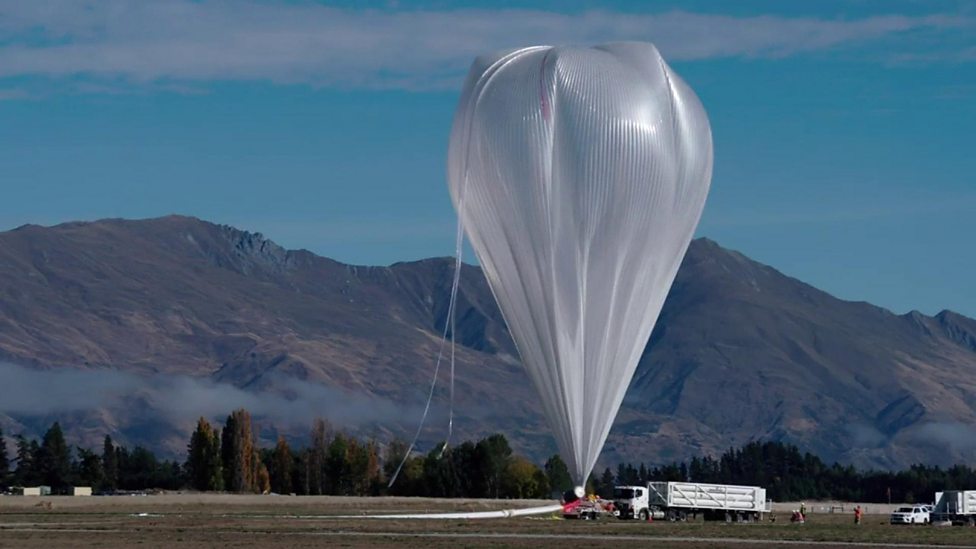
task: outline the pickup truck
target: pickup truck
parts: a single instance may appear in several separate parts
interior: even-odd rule
[[[930,521],[930,507],[923,505],[916,505],[911,507],[901,507],[891,514],[890,519],[890,524],[928,524]]]

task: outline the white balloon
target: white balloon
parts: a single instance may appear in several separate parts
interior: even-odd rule
[[[478,58],[470,69],[454,119],[448,155],[449,186],[454,204],[541,401],[561,453],[578,485],[582,485],[594,466],[701,215],[711,178],[712,146],[709,122],[696,95],[667,65],[653,45],[645,43],[614,43],[591,48],[531,47]]]

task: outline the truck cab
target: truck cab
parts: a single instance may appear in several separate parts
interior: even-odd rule
[[[641,520],[647,520],[649,516],[649,492],[647,486],[618,486],[614,487],[613,498],[615,513],[620,519],[632,519],[637,518]]]

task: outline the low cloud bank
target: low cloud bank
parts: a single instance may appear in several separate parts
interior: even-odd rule
[[[923,444],[938,444],[960,452],[969,452],[976,449],[976,428],[969,425],[957,422],[931,422],[919,426],[910,436],[910,440]]]
[[[388,400],[350,393],[289,377],[279,377],[272,380],[271,389],[259,393],[241,389],[229,384],[184,376],[158,374],[146,376],[115,370],[89,370],[67,369],[39,370],[0,362],[0,385],[4,394],[0,401],[0,413],[9,415],[44,416],[103,409],[118,409],[134,405],[147,406],[156,413],[176,422],[190,421],[201,416],[211,418],[222,417],[232,410],[243,407],[257,417],[266,418],[281,424],[307,424],[311,418],[324,417],[337,424],[352,426],[375,422],[397,421],[417,415],[413,409],[405,409]]]

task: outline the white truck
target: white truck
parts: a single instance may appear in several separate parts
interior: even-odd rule
[[[769,512],[770,504],[766,499],[766,490],[760,487],[679,482],[651,482],[644,486],[620,486],[614,488],[614,514],[621,519],[635,519],[646,520],[650,518],[684,521],[690,515],[702,514],[704,519],[711,521],[744,522],[761,519],[763,514]]]
[[[930,521],[930,514],[931,508],[927,505],[916,505],[897,508],[890,516],[890,524],[928,524]]]
[[[933,510],[930,515],[932,523],[949,522],[956,524],[976,525],[976,490],[949,490],[935,493],[935,501]]]

